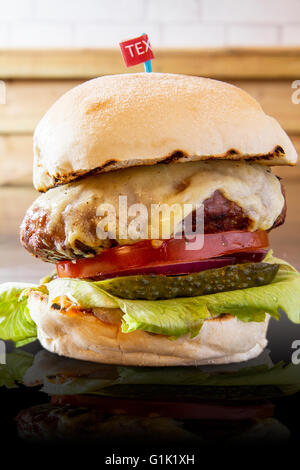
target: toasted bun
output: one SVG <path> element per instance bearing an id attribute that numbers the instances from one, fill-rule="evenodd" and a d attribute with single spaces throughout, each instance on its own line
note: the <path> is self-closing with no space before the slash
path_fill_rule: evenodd
<path id="1" fill-rule="evenodd" d="M 288 137 L 276 120 L 266 115 L 259 104 L 243 90 L 223 82 L 205 78 L 159 73 L 137 73 L 96 78 L 76 87 L 64 95 L 50 108 L 37 127 L 34 137 L 34 185 L 39 191 L 44 191 L 56 185 L 66 183 L 88 173 L 106 171 L 140 165 L 152 165 L 159 162 L 217 159 L 238 160 L 252 160 L 269 165 L 295 164 L 297 157 L 296 151 Z"/>
<path id="2" fill-rule="evenodd" d="M 125 334 L 121 332 L 121 323 L 112 324 L 104 323 L 93 315 L 76 314 L 68 315 L 48 306 L 48 296 L 32 291 L 29 295 L 29 303 L 30 315 L 37 325 L 39 341 L 47 350 L 64 356 L 101 363 L 140 366 L 161 366 L 221 364 L 244 361 L 258 356 L 267 344 L 266 334 L 269 318 L 268 314 L 265 322 L 243 322 L 229 315 L 218 319 L 205 321 L 198 335 L 192 339 L 187 335 L 176 340 L 171 340 L 161 335 L 155 335 L 140 331 Z"/>

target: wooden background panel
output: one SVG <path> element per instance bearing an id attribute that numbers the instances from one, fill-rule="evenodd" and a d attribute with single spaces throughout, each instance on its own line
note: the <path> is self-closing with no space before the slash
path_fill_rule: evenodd
<path id="1" fill-rule="evenodd" d="M 43 115 L 56 100 L 66 92 L 81 82 L 77 80 L 11 80 L 6 83 L 6 104 L 0 106 L 0 134 L 7 133 L 32 133 L 36 125 Z M 250 81 L 233 81 L 232 83 L 242 88 L 259 101 L 266 113 L 276 118 L 288 133 L 293 134 L 300 134 L 300 105 L 293 104 L 291 100 L 292 90 L 290 81 Z"/>
<path id="2" fill-rule="evenodd" d="M 32 135 L 0 135 L 0 186 L 9 184 L 18 185 L 32 185 L 32 170 L 33 162 L 32 139 Z"/>
<path id="3" fill-rule="evenodd" d="M 33 133 L 34 129 L 41 118 L 53 103 L 63 94 L 81 82 L 77 81 L 51 80 L 44 80 L 40 81 L 36 80 L 11 80 L 6 82 L 6 104 L 0 106 L 0 134 L 20 134 Z"/>
<path id="4" fill-rule="evenodd" d="M 52 273 L 55 267 L 51 264 L 42 262 L 42 261 L 34 257 L 24 249 L 19 240 L 18 236 L 6 238 L 0 235 L 0 283 L 5 282 L 17 282 L 38 283 L 41 278 Z"/>
<path id="5" fill-rule="evenodd" d="M 40 194 L 31 187 L 2 187 L 0 190 L 0 235 L 10 236 L 15 237 L 18 233 L 20 224 L 27 210 L 32 203 Z"/>
<path id="6" fill-rule="evenodd" d="M 178 50 L 174 49 L 164 49 L 156 48 L 155 52 L 154 71 L 158 72 L 181 73 L 206 76 L 227 79 L 283 79 L 299 79 L 300 73 L 300 48 L 231 48 Z M 56 50 L 0 50 L 0 74 L 2 79 L 19 78 L 73 78 L 92 78 L 100 75 L 107 74 L 139 72 L 142 66 L 133 67 L 129 69 L 125 68 L 119 49 Z"/>
<path id="7" fill-rule="evenodd" d="M 291 81 L 248 81 L 232 81 L 233 84 L 243 89 L 256 99 L 261 105 L 265 113 L 277 119 L 286 131 L 290 134 L 300 134 L 300 104 L 292 104 L 292 93 L 296 90 L 291 88 Z"/>

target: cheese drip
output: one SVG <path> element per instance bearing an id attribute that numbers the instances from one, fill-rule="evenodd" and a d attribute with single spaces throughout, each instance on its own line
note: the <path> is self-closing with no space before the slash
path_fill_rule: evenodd
<path id="1" fill-rule="evenodd" d="M 116 240 L 120 244 L 130 244 L 140 240 L 122 239 L 118 233 L 119 209 L 119 196 L 127 196 L 127 207 L 138 203 L 144 205 L 151 215 L 151 204 L 176 206 L 173 217 L 176 225 L 182 218 L 182 214 L 187 215 L 184 209 L 185 203 L 194 206 L 201 204 L 218 190 L 228 199 L 239 205 L 250 220 L 249 230 L 269 230 L 283 209 L 284 201 L 279 180 L 266 167 L 241 161 L 198 161 L 199 162 L 162 164 L 151 166 L 131 168 L 88 177 L 50 190 L 36 200 L 29 211 L 33 218 L 37 212 L 33 210 L 38 208 L 47 213 L 47 224 L 44 230 L 50 234 L 54 234 L 58 226 L 64 228 L 65 238 L 64 243 L 56 242 L 56 249 L 63 253 L 70 249 L 76 254 L 82 255 L 78 241 L 100 252 L 109 245 L 107 240 L 99 240 L 95 229 L 102 217 L 96 215 L 99 204 L 110 204 L 116 208 L 117 224 Z M 143 223 L 149 236 L 154 229 L 150 215 Z M 170 221 L 161 218 L 160 230 Z"/>

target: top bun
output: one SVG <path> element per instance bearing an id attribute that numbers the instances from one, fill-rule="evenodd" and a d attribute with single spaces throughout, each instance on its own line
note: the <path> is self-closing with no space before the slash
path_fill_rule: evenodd
<path id="1" fill-rule="evenodd" d="M 205 78 L 171 74 L 153 73 L 139 73 L 100 77 L 86 82 L 63 95 L 49 110 L 37 126 L 34 136 L 34 186 L 41 192 L 57 185 L 69 182 L 83 175 L 140 165 L 150 165 L 160 162 L 216 159 L 235 160 L 250 160 L 269 165 L 295 164 L 297 159 L 296 151 L 287 135 L 276 120 L 266 115 L 259 104 L 243 90 L 223 82 Z"/>

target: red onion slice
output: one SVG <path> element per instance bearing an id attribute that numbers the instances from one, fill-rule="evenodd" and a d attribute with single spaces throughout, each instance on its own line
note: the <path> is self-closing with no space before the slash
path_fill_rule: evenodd
<path id="1" fill-rule="evenodd" d="M 261 262 L 264 258 L 268 250 L 261 250 L 254 252 L 236 253 L 233 255 L 226 256 L 204 260 L 190 262 L 156 266 L 150 266 L 143 268 L 134 268 L 126 270 L 111 272 L 102 276 L 97 277 L 97 280 L 101 280 L 116 277 L 138 275 L 147 275 L 151 274 L 162 275 L 182 275 L 204 271 L 210 269 L 214 269 L 230 265 L 248 262 Z"/>

